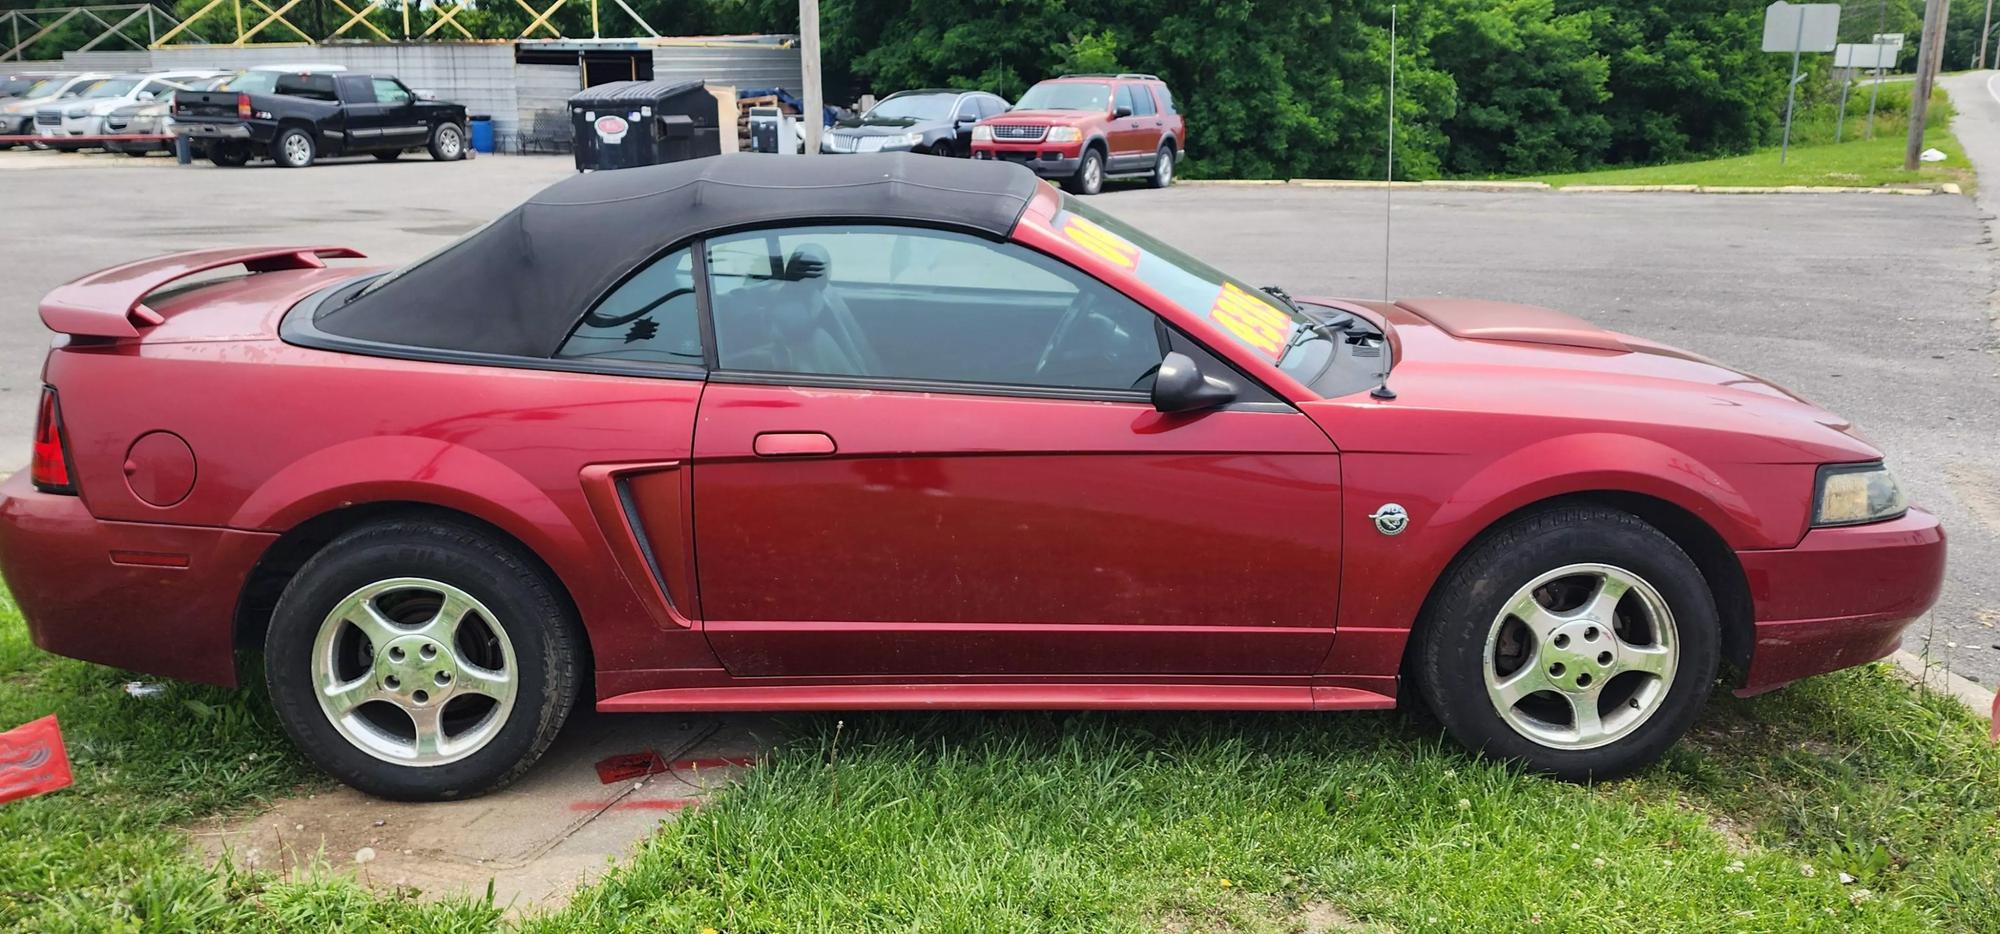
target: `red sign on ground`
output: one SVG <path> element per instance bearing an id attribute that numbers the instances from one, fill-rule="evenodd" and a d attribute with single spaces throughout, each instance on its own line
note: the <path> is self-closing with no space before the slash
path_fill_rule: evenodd
<path id="1" fill-rule="evenodd" d="M 51 715 L 6 732 L 0 732 L 0 803 L 53 791 L 71 785 L 72 776 L 56 717 Z"/>

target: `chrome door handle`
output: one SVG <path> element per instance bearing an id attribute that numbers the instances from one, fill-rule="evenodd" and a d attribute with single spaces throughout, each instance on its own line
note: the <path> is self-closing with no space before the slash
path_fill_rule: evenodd
<path id="1" fill-rule="evenodd" d="M 760 457 L 826 456 L 834 454 L 838 448 L 830 435 L 820 432 L 767 432 L 758 434 L 753 441 L 753 452 Z"/>

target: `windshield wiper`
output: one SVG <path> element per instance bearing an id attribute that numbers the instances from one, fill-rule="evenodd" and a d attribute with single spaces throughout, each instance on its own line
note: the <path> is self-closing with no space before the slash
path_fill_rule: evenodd
<path id="1" fill-rule="evenodd" d="M 1259 290 L 1277 299 L 1294 313 L 1302 316 L 1306 315 L 1286 290 L 1278 286 L 1261 286 Z"/>

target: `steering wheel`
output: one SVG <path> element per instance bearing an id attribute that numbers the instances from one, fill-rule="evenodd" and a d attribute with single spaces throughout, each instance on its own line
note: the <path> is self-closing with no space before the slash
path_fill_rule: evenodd
<path id="1" fill-rule="evenodd" d="M 1040 355 L 1035 370 L 1038 376 L 1043 374 L 1052 360 L 1056 348 L 1063 343 L 1073 330 L 1087 308 L 1094 305 L 1097 300 L 1087 292 L 1079 292 L 1060 320 L 1047 344 Z"/>
<path id="2" fill-rule="evenodd" d="M 681 296 L 694 294 L 693 288 L 679 288 L 671 291 L 659 298 L 623 315 L 604 315 L 594 310 L 585 314 L 582 322 L 593 327 L 606 328 L 618 327 L 638 319 Z"/>

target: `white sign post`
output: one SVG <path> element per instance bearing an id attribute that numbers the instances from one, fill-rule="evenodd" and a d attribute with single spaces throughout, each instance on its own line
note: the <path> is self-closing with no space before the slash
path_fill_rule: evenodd
<path id="1" fill-rule="evenodd" d="M 1800 54 L 1804 51 L 1825 52 L 1833 50 L 1838 42 L 1839 4 L 1793 4 L 1777 0 L 1766 8 L 1762 49 L 1767 52 L 1790 52 L 1793 58 L 1786 107 L 1784 134 L 1781 149 L 1781 164 L 1787 160 L 1797 83 L 1802 79 L 1799 73 Z"/>

